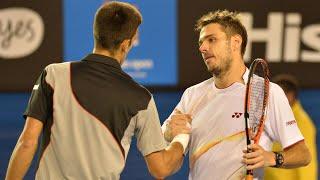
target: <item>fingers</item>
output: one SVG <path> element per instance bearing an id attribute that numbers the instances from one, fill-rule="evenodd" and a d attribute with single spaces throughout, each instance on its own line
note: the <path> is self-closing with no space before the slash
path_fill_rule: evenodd
<path id="1" fill-rule="evenodd" d="M 167 124 L 167 126 L 170 130 L 172 137 L 174 137 L 179 134 L 190 134 L 191 132 L 191 126 L 190 124 L 191 120 L 191 116 L 188 114 L 184 114 L 180 111 L 177 109 L 175 109 L 173 115 L 171 115 L 169 120 Z"/>
<path id="2" fill-rule="evenodd" d="M 180 110 L 176 109 L 174 109 L 174 114 L 170 117 L 174 116 L 175 117 L 182 117 L 186 119 L 190 124 L 192 120 L 192 118 L 190 114 L 188 114 L 182 113 Z"/>
<path id="3" fill-rule="evenodd" d="M 256 151 L 263 150 L 263 149 L 260 145 L 256 144 L 251 144 L 247 146 L 247 149 L 243 150 L 244 153 L 248 153 Z"/>
<path id="4" fill-rule="evenodd" d="M 244 153 L 242 162 L 246 164 L 247 165 L 247 169 L 250 170 L 258 168 L 263 167 L 266 165 L 265 157 L 266 151 L 260 146 L 256 144 L 252 144 L 248 146 L 248 149 L 244 150 L 243 149 L 243 154 Z"/>
<path id="5" fill-rule="evenodd" d="M 180 115 L 180 117 L 173 115 L 172 115 L 168 122 L 169 125 L 175 124 L 178 125 L 186 125 L 184 124 L 188 123 L 187 118 L 185 117 L 181 117 Z"/>
<path id="6" fill-rule="evenodd" d="M 169 123 L 170 124 L 185 125 L 187 122 L 188 124 L 188 118 L 184 116 L 180 115 L 172 115 L 170 120 Z"/>
<path id="7" fill-rule="evenodd" d="M 180 121 L 178 122 L 171 122 L 167 123 L 170 125 L 168 125 L 171 131 L 171 132 L 174 136 L 178 134 L 184 133 L 189 134 L 191 133 L 191 126 L 187 124 L 189 123 L 185 121 Z"/>
<path id="8" fill-rule="evenodd" d="M 247 165 L 247 170 L 251 170 L 259 168 L 264 167 L 264 162 L 260 161 L 252 165 Z"/>
<path id="9" fill-rule="evenodd" d="M 261 156 L 263 153 L 264 152 L 260 149 L 250 149 L 248 153 L 247 151 L 249 150 L 243 150 L 244 153 L 243 158 L 247 158 L 248 159 L 254 158 L 258 156 Z"/>
<path id="10" fill-rule="evenodd" d="M 251 165 L 256 164 L 262 162 L 263 162 L 263 156 L 255 156 L 251 158 L 246 158 L 244 155 L 243 163 L 248 164 L 246 165 Z"/>
<path id="11" fill-rule="evenodd" d="M 191 119 L 191 115 L 187 114 L 174 114 L 170 117 L 182 117 L 187 119 Z"/>
<path id="12" fill-rule="evenodd" d="M 183 124 L 187 123 L 191 123 L 192 119 L 190 115 L 186 114 L 175 114 L 171 116 L 170 122 L 174 123 Z"/>
<path id="13" fill-rule="evenodd" d="M 248 149 L 254 150 L 253 151 L 262 149 L 262 147 L 260 145 L 256 144 L 250 144 L 249 146 L 248 144 Z"/>

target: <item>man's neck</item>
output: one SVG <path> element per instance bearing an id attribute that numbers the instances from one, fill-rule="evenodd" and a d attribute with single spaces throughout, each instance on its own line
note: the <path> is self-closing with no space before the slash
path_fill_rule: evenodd
<path id="1" fill-rule="evenodd" d="M 242 59 L 241 61 L 237 61 L 232 64 L 229 70 L 229 71 L 226 72 L 219 77 L 217 77 L 213 76 L 216 88 L 223 89 L 228 87 L 232 85 L 233 83 L 238 82 L 244 84 L 244 81 L 243 76 L 246 70 L 246 67 Z"/>
<path id="2" fill-rule="evenodd" d="M 117 60 L 118 63 L 121 64 L 121 60 L 120 62 L 121 56 L 120 58 L 119 53 L 111 53 L 110 51 L 96 48 L 94 48 L 93 51 L 94 54 L 98 54 L 110 57 L 116 60 Z"/>

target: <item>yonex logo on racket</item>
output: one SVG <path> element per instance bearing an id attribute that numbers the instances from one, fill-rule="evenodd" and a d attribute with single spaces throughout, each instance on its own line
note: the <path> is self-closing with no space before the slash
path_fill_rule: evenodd
<path id="1" fill-rule="evenodd" d="M 232 118 L 240 118 L 243 113 L 237 112 L 235 112 L 232 116 Z"/>

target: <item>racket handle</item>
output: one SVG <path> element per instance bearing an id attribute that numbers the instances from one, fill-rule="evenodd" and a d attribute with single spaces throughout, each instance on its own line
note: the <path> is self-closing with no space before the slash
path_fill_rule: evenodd
<path id="1" fill-rule="evenodd" d="M 253 170 L 247 170 L 247 174 L 246 175 L 245 180 L 253 180 Z"/>
<path id="2" fill-rule="evenodd" d="M 253 180 L 253 175 L 246 175 L 245 180 Z"/>

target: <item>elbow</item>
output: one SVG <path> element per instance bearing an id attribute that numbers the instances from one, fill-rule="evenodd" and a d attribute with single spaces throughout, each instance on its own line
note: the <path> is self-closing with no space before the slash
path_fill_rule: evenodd
<path id="1" fill-rule="evenodd" d="M 166 168 L 164 165 L 163 168 L 151 169 L 153 170 L 149 169 L 150 174 L 156 179 L 164 179 L 171 174 L 171 170 L 170 172 L 169 168 Z"/>
<path id="2" fill-rule="evenodd" d="M 172 150 L 170 147 L 169 150 L 160 150 L 162 151 L 152 153 L 146 156 L 147 167 L 148 167 L 149 172 L 154 178 L 159 179 L 163 179 L 173 174 L 179 168 L 182 163 L 183 157 L 181 152 L 181 155 L 174 150 L 176 149 Z"/>
<path id="3" fill-rule="evenodd" d="M 173 168 L 171 168 L 169 164 L 166 161 L 159 159 L 156 162 L 152 163 L 148 163 L 148 169 L 150 174 L 156 179 L 164 179 L 172 174 Z"/>
<path id="4" fill-rule="evenodd" d="M 303 166 L 305 166 L 309 165 L 312 159 L 310 151 L 308 150 L 305 157 L 305 162 L 304 160 Z"/>
<path id="5" fill-rule="evenodd" d="M 300 167 L 306 166 L 310 164 L 311 160 L 312 159 L 311 154 L 308 148 L 307 149 L 306 145 L 302 151 L 300 151 L 300 153 L 302 156 L 301 155 Z"/>

